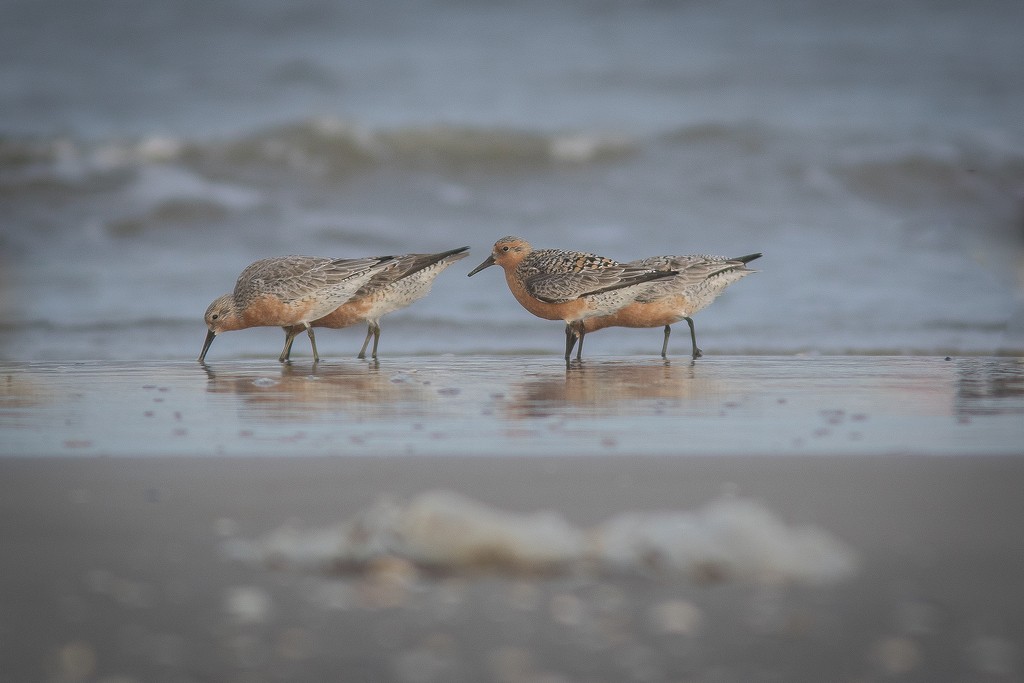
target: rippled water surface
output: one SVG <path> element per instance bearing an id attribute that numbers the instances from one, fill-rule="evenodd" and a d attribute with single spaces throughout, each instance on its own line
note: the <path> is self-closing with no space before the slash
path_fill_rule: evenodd
<path id="1" fill-rule="evenodd" d="M 276 362 L 154 363 L 4 364 L 0 426 L 7 453 L 22 455 L 252 455 L 458 454 L 472 456 L 579 454 L 725 455 L 772 454 L 1020 453 L 1024 433 L 1024 364 L 1015 358 L 731 357 L 674 362 L 596 358 L 566 369 L 557 358 L 442 356 L 392 359 L 375 365 L 351 360 L 280 366 Z"/>

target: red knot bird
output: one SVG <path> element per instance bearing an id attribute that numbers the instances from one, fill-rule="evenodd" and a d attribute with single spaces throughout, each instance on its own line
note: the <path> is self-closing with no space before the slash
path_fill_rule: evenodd
<path id="1" fill-rule="evenodd" d="M 211 303 L 203 317 L 209 330 L 198 361 L 202 363 L 216 336 L 223 332 L 261 326 L 299 327 L 307 330 L 315 362 L 319 360 L 311 323 L 336 309 L 355 294 L 357 290 L 392 260 L 393 256 L 344 259 L 298 256 L 285 256 L 259 260 L 246 267 L 238 277 L 233 292 L 220 296 Z M 284 349 L 279 360 L 285 362 Z"/>
<path id="2" fill-rule="evenodd" d="M 494 264 L 503 268 L 508 286 L 516 300 L 529 312 L 543 319 L 562 320 L 566 323 L 566 358 L 567 363 L 582 320 L 597 315 L 608 315 L 634 300 L 646 287 L 649 282 L 674 276 L 676 271 L 621 264 L 611 259 L 584 252 L 553 249 L 536 250 L 524 239 L 507 235 L 496 242 L 490 256 L 470 272 L 469 277 Z"/>
<path id="3" fill-rule="evenodd" d="M 658 256 L 628 262 L 628 266 L 676 271 L 675 277 L 654 282 L 636 296 L 635 300 L 610 314 L 585 318 L 577 328 L 579 345 L 577 359 L 581 358 L 584 334 L 612 326 L 640 328 L 664 327 L 664 338 L 661 356 L 666 359 L 671 325 L 682 320 L 687 321 L 690 331 L 693 359 L 699 358 L 704 354 L 697 346 L 692 316 L 710 304 L 727 286 L 756 271 L 746 267 L 747 263 L 761 257 L 761 252 L 733 258 L 706 255 Z"/>
<path id="4" fill-rule="evenodd" d="M 454 262 L 468 256 L 469 246 L 433 254 L 409 254 L 396 256 L 372 276 L 349 300 L 327 315 L 312 322 L 312 327 L 342 328 L 365 321 L 368 326 L 367 334 L 357 357 L 363 359 L 369 342 L 373 338 L 371 357 L 376 358 L 381 329 L 379 322 L 383 316 L 408 306 L 428 294 L 436 277 Z M 283 357 L 288 358 L 293 340 L 304 328 L 299 324 L 286 329 L 286 339 Z"/>

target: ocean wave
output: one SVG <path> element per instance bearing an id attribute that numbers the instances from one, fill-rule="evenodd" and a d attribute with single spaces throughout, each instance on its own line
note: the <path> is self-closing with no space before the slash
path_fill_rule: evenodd
<path id="1" fill-rule="evenodd" d="M 418 167 L 426 165 L 496 167 L 563 164 L 583 164 L 617 158 L 635 151 L 636 143 L 625 136 L 582 132 L 547 133 L 499 128 L 482 128 L 444 125 L 373 130 L 335 119 L 315 119 L 264 130 L 235 140 L 188 148 L 189 156 L 226 159 L 239 164 L 290 168 L 326 175 L 353 172 L 364 168 L 381 166 Z"/>
<path id="2" fill-rule="evenodd" d="M 181 164 L 216 177 L 256 171 L 285 171 L 324 176 L 338 176 L 381 167 L 414 168 L 437 166 L 503 170 L 522 166 L 581 165 L 618 159 L 636 152 L 640 142 L 622 134 L 580 131 L 546 132 L 513 129 L 447 125 L 419 126 L 375 130 L 339 119 L 319 118 L 284 124 L 225 139 L 193 140 L 159 136 L 95 142 L 62 137 L 25 139 L 0 137 L 0 189 L 35 184 L 74 184 L 117 172 L 157 164 Z"/>
<path id="3" fill-rule="evenodd" d="M 757 124 L 705 122 L 688 125 L 662 135 L 661 140 L 665 143 L 684 147 L 702 145 L 728 146 L 744 152 L 753 153 L 763 152 L 771 141 L 784 135 L 783 131 Z"/>
<path id="4" fill-rule="evenodd" d="M 194 199 L 223 204 L 226 210 L 251 207 L 256 198 L 242 195 L 230 183 L 261 184 L 261 179 L 276 186 L 282 177 L 336 179 L 380 169 L 492 172 L 532 171 L 561 166 L 580 167 L 624 160 L 655 146 L 735 165 L 756 158 L 765 164 L 800 170 L 797 177 L 827 177 L 852 194 L 888 206 L 914 207 L 1012 200 L 1024 205 L 1024 150 L 1006 141 L 978 137 L 933 145 L 858 138 L 852 131 L 833 137 L 752 123 L 706 122 L 685 126 L 650 139 L 613 132 L 520 130 L 511 128 L 440 125 L 374 129 L 341 119 L 317 118 L 295 121 L 231 137 L 203 140 L 162 136 L 96 141 L 78 140 L 63 136 L 48 138 L 0 138 L 0 191 L 18 191 L 26 187 L 105 188 L 130 185 L 140 173 L 180 171 L 174 186 L 183 186 L 181 173 L 225 185 L 216 192 L 202 192 Z"/>
<path id="5" fill-rule="evenodd" d="M 180 140 L 157 136 L 131 140 L 93 141 L 76 140 L 65 136 L 48 138 L 0 138 L 0 190 L 12 191 L 28 187 L 40 189 L 55 188 L 90 188 L 99 180 L 106 186 L 112 181 L 122 182 L 130 179 L 130 171 L 144 165 L 178 161 L 185 146 Z"/>
<path id="6" fill-rule="evenodd" d="M 1000 149 L 972 142 L 943 145 L 853 149 L 845 151 L 830 166 L 830 172 L 854 194 L 884 205 L 908 208 L 984 205 L 990 209 L 1002 203 L 1015 212 L 1024 209 L 1024 150 Z"/>

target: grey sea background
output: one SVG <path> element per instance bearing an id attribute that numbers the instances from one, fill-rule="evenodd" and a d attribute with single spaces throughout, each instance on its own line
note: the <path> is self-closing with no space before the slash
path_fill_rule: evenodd
<path id="1" fill-rule="evenodd" d="M 250 261 L 292 253 L 348 257 L 472 246 L 472 255 L 441 275 L 430 298 L 385 320 L 381 354 L 559 353 L 561 326 L 531 317 L 512 300 L 497 269 L 464 279 L 500 235 L 519 234 L 540 247 L 576 248 L 624 260 L 665 253 L 764 254 L 757 274 L 735 285 L 696 320 L 701 344 L 712 354 L 1014 354 L 1024 350 L 1024 46 L 1024 5 L 1014 0 L 871 2 L 479 2 L 388 0 L 381 2 L 69 2 L 5 0 L 0 5 L 0 354 L 3 360 L 185 360 L 197 356 L 205 332 L 201 314 Z M 226 334 L 212 349 L 210 360 L 277 355 L 281 331 L 265 329 Z M 586 340 L 590 354 L 654 354 L 661 347 L 658 331 L 606 330 Z M 364 329 L 320 334 L 325 357 L 354 356 Z M 672 349 L 685 352 L 681 334 Z"/>

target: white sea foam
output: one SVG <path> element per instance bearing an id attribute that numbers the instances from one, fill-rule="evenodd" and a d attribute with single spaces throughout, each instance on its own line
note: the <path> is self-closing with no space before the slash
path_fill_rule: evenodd
<path id="1" fill-rule="evenodd" d="M 670 571 L 708 579 L 731 578 L 761 582 L 798 581 L 812 583 L 836 581 L 850 575 L 855 567 L 854 555 L 846 546 L 823 530 L 813 526 L 789 526 L 760 503 L 738 498 L 721 498 L 693 512 L 630 512 L 613 517 L 595 530 L 594 535 L 599 544 L 599 554 L 604 564 L 626 571 L 647 568 L 653 571 Z"/>
<path id="2" fill-rule="evenodd" d="M 258 204 L 261 196 L 253 190 L 228 183 L 216 182 L 206 179 L 181 167 L 162 164 L 147 164 L 139 169 L 134 183 L 128 190 L 128 196 L 144 208 L 163 205 L 173 201 L 206 202 L 222 206 L 229 209 L 248 209 Z"/>
<path id="3" fill-rule="evenodd" d="M 531 570 L 545 570 L 577 562 L 586 555 L 585 535 L 556 512 L 540 512 L 524 515 L 501 511 L 452 492 L 432 491 L 419 495 L 398 511 L 394 527 L 398 552 L 419 563 L 441 567 L 455 567 L 490 566 Z"/>
<path id="4" fill-rule="evenodd" d="M 487 570 L 506 572 L 600 572 L 687 577 L 699 581 L 733 580 L 760 583 L 832 583 L 852 576 L 858 566 L 854 551 L 820 527 L 788 525 L 760 503 L 740 498 L 723 497 L 693 511 L 625 512 L 589 529 L 574 527 L 559 512 L 547 511 L 524 514 L 503 511 L 447 490 L 426 491 L 403 505 L 384 499 L 352 519 L 331 527 L 309 528 L 283 527 L 256 539 L 230 539 L 224 550 L 233 559 L 309 569 L 358 569 L 379 558 L 395 555 L 421 567 L 448 572 Z"/>

